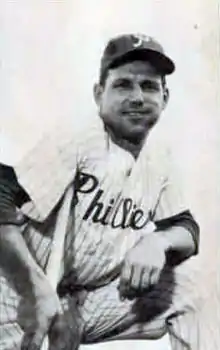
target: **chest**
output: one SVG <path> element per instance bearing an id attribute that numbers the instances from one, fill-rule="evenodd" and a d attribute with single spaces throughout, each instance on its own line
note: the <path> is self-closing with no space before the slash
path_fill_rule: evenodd
<path id="1" fill-rule="evenodd" d="M 74 184 L 75 188 L 75 216 L 76 220 L 91 225 L 98 224 L 105 227 L 118 228 L 131 228 L 134 230 L 142 229 L 147 224 L 149 217 L 146 192 L 144 174 L 132 174 L 136 163 L 129 157 L 123 156 L 120 154 L 110 153 L 105 157 L 93 159 L 83 165 L 85 166 L 77 172 Z"/>

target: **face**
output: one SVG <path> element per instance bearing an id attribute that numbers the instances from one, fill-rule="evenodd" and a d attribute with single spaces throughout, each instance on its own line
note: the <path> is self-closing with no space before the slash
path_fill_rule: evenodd
<path id="1" fill-rule="evenodd" d="M 99 113 L 105 124 L 118 135 L 123 138 L 132 142 L 137 143 L 144 139 L 150 129 L 155 125 L 159 118 L 161 113 L 165 106 L 167 98 L 166 99 L 167 91 L 163 88 L 161 75 L 157 73 L 154 67 L 149 62 L 135 61 L 123 65 L 113 69 L 109 70 L 104 87 L 96 86 L 95 93 L 96 102 L 99 108 Z"/>

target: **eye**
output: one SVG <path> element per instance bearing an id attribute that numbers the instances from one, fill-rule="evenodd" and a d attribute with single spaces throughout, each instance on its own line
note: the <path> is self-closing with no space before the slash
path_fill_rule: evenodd
<path id="1" fill-rule="evenodd" d="M 160 86 L 157 82 L 149 80 L 145 80 L 147 81 L 143 81 L 141 84 L 141 86 L 142 90 L 147 91 L 154 91 L 156 92 L 160 90 Z"/>
<path id="2" fill-rule="evenodd" d="M 116 81 L 115 81 L 113 85 L 114 88 L 129 89 L 132 87 L 132 84 L 130 80 L 128 79 L 121 79 Z"/>

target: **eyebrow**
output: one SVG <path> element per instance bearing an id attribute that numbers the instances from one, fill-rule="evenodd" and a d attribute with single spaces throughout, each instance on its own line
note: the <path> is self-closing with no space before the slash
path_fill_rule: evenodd
<path id="1" fill-rule="evenodd" d="M 156 80 L 155 79 L 150 77 L 146 78 L 146 76 L 144 79 L 144 77 L 138 81 L 140 82 L 138 83 L 143 84 L 148 84 L 154 86 L 158 86 L 160 83 L 160 81 Z M 133 81 L 131 76 L 127 75 L 125 76 L 118 77 L 112 81 L 112 84 L 114 84 L 122 82 L 129 82 Z"/>
<path id="2" fill-rule="evenodd" d="M 153 86 L 156 86 L 160 85 L 160 81 L 156 80 L 154 80 L 147 78 L 146 80 L 146 78 L 140 81 L 141 84 L 146 83 Z"/>
<path id="3" fill-rule="evenodd" d="M 124 82 L 125 81 L 130 82 L 131 80 L 131 78 L 127 77 L 118 77 L 112 81 L 114 82 L 112 83 L 119 82 Z"/>

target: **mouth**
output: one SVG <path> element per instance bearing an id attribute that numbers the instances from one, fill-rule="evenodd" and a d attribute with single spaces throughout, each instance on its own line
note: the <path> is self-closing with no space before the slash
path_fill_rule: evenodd
<path id="1" fill-rule="evenodd" d="M 132 122 L 137 123 L 143 123 L 145 124 L 152 114 L 152 112 L 153 112 L 151 108 L 147 109 L 141 110 L 129 110 L 123 111 L 122 115 Z"/>
<path id="2" fill-rule="evenodd" d="M 132 112 L 134 111 L 125 113 L 126 115 L 132 118 L 134 117 L 135 118 L 140 119 L 138 118 L 143 119 L 143 117 L 147 114 L 140 112 L 142 113 L 138 112 Z"/>
<path id="3" fill-rule="evenodd" d="M 154 110 L 151 108 L 147 108 L 149 109 L 139 110 L 129 110 L 123 111 L 122 115 L 124 118 L 124 120 L 126 120 L 134 127 L 140 128 L 143 129 L 150 129 L 154 126 L 158 119 L 156 115 L 154 114 Z"/>
<path id="4" fill-rule="evenodd" d="M 144 109 L 138 110 L 140 109 L 133 109 L 125 110 L 121 113 L 130 114 L 147 114 L 151 112 L 152 110 L 152 108 L 147 108 L 149 109 L 146 109 L 142 110 Z"/>
<path id="5" fill-rule="evenodd" d="M 132 109 L 126 110 L 121 113 L 124 115 L 128 115 L 132 117 L 138 117 L 138 116 L 142 118 L 147 115 L 148 115 L 152 114 L 153 110 L 152 108 L 148 108 L 146 109 Z"/>

